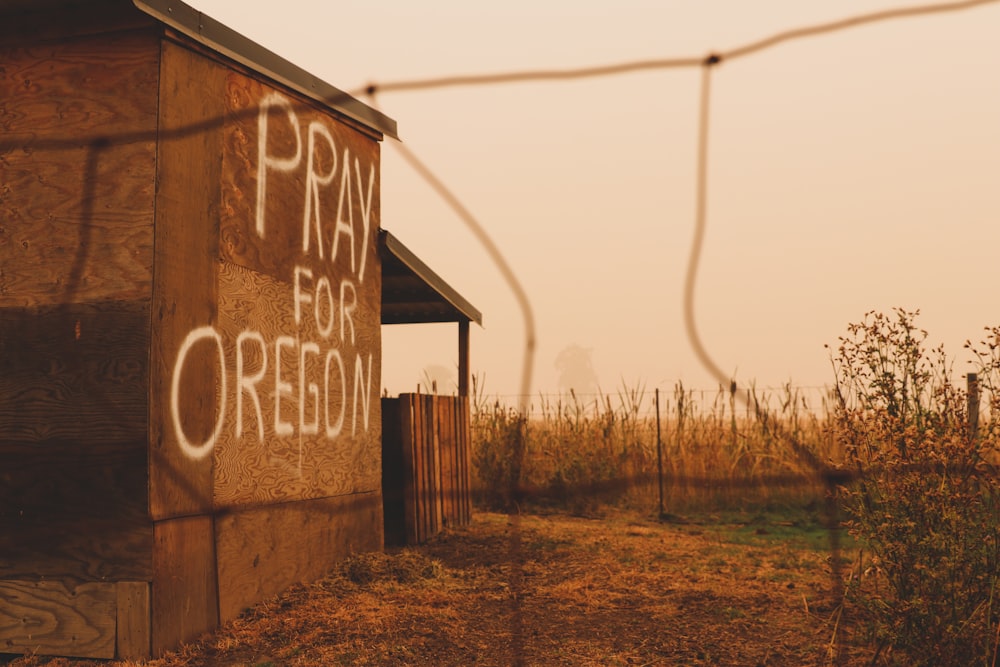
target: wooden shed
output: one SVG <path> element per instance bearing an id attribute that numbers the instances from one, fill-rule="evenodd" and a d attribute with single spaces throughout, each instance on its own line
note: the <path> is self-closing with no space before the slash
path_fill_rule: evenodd
<path id="1" fill-rule="evenodd" d="M 343 555 L 383 547 L 381 365 L 380 139 L 396 134 L 395 122 L 180 2 L 165 0 L 0 0 L 0 651 L 106 658 L 157 655 L 215 627 L 265 597 L 320 575 Z"/>

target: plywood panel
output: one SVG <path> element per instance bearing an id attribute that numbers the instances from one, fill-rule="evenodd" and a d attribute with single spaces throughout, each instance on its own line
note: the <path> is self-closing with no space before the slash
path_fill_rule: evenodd
<path id="1" fill-rule="evenodd" d="M 377 247 L 379 180 L 377 142 L 315 106 L 239 72 L 229 72 L 226 82 L 226 112 L 220 232 L 219 332 L 227 360 L 225 416 L 214 451 L 216 508 L 231 508 L 376 490 L 381 476 L 381 405 L 377 397 L 381 372 L 381 279 Z"/>
<path id="2" fill-rule="evenodd" d="M 108 302 L 0 309 L 0 528 L 0 577 L 68 577 L 86 579 L 148 576 L 150 569 L 150 531 L 147 524 L 147 399 L 149 302 Z"/>
<path id="3" fill-rule="evenodd" d="M 83 513 L 68 503 L 64 510 L 56 514 L 36 512 L 30 509 L 4 513 L 0 518 L 0 578 L 36 579 L 43 578 L 64 578 L 82 581 L 149 578 L 151 574 L 152 530 L 144 514 L 115 512 L 105 516 Z"/>
<path id="4" fill-rule="evenodd" d="M 78 515 L 89 514 L 101 516 L 128 515 L 145 515 L 147 484 L 145 439 L 132 442 L 82 443 L 71 440 L 36 442 L 0 442 L 0 516 L 8 512 L 29 512 L 56 514 L 67 512 Z"/>
<path id="5" fill-rule="evenodd" d="M 38 3 L 38 11 L 20 13 L 16 19 L 0 23 L 0 40 L 9 44 L 37 46 L 40 42 L 99 34 L 106 38 L 111 33 L 153 26 L 152 18 L 139 11 L 123 12 L 121 3 L 97 1 L 78 5 L 66 2 L 56 13 L 47 7 L 45 3 Z M 36 3 L 24 2 L 27 9 Z"/>
<path id="6" fill-rule="evenodd" d="M 211 449 L 223 398 L 220 385 L 222 364 L 211 328 L 216 322 L 219 205 L 222 141 L 221 133 L 225 71 L 222 67 L 171 42 L 164 42 L 161 75 L 160 133 L 156 201 L 156 269 L 152 314 L 150 398 L 150 502 L 152 515 L 157 519 L 212 510 Z"/>
<path id="7" fill-rule="evenodd" d="M 0 308 L 0 454 L 5 441 L 33 442 L 74 441 L 82 448 L 99 443 L 131 443 L 144 440 L 147 432 L 147 406 L 149 301 L 105 302 L 31 308 Z"/>
<path id="8" fill-rule="evenodd" d="M 213 521 L 211 517 L 199 516 L 157 522 L 154 527 L 152 602 L 152 654 L 158 655 L 215 628 L 218 623 L 218 596 L 215 559 Z"/>
<path id="9" fill-rule="evenodd" d="M 158 44 L 151 32 L 140 32 L 0 49 L 0 184 L 0 306 L 37 306 L 57 303 L 118 300 L 146 300 L 150 298 L 153 236 L 152 229 Z"/>
<path id="10" fill-rule="evenodd" d="M 226 261 L 220 266 L 219 323 L 232 390 L 228 392 L 223 426 L 214 451 L 216 507 L 233 507 L 378 490 L 381 476 L 380 412 L 377 357 L 341 340 L 338 332 L 324 338 L 312 316 L 295 321 L 292 285 Z"/>
<path id="11" fill-rule="evenodd" d="M 88 583 L 72 586 L 52 581 L 0 581 L 0 651 L 11 653 L 33 651 L 45 654 L 94 658 L 113 658 L 115 654 L 116 605 L 117 600 L 116 585 L 112 583 Z"/>
<path id="12" fill-rule="evenodd" d="M 294 583 L 314 580 L 330 569 L 337 560 L 353 553 L 381 550 L 383 546 L 382 519 L 382 498 L 377 492 L 266 506 L 230 513 L 217 521 L 217 537 L 220 615 L 223 622 L 232 619 L 249 606 L 267 597 L 278 593 Z"/>
<path id="13" fill-rule="evenodd" d="M 318 274 L 321 268 L 333 278 L 351 278 L 359 287 L 378 280 L 377 230 L 380 222 L 380 171 L 378 142 L 309 103 L 234 71 L 227 78 L 227 110 L 221 251 L 225 259 L 281 280 L 289 280 L 291 266 L 305 264 Z"/>

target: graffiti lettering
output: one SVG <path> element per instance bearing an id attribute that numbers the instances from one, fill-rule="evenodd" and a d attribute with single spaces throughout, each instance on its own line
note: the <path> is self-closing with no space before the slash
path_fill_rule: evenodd
<path id="1" fill-rule="evenodd" d="M 171 408 L 174 426 L 179 445 L 184 453 L 191 459 L 200 460 L 209 454 L 213 448 L 222 428 L 225 415 L 225 402 L 219 407 L 217 420 L 212 434 L 205 443 L 197 444 L 190 442 L 185 433 L 180 415 L 180 392 L 182 373 L 187 357 L 192 347 L 201 340 L 210 339 L 214 341 L 218 349 L 218 357 L 221 370 L 220 377 L 220 383 L 222 395 L 226 395 L 226 378 L 222 338 L 214 328 L 209 326 L 194 329 L 187 336 L 181 346 L 176 361 L 171 384 Z"/>
<path id="2" fill-rule="evenodd" d="M 374 231 L 373 203 L 376 180 L 375 163 L 363 167 L 361 159 L 338 141 L 334 125 L 306 110 L 297 114 L 292 102 L 274 91 L 261 98 L 257 120 L 256 206 L 246 223 L 250 233 L 265 239 L 269 225 L 288 225 L 288 219 L 268 220 L 268 192 L 280 194 L 283 202 L 302 193 L 301 246 L 302 261 L 278 264 L 290 286 L 290 302 L 274 304 L 257 312 L 278 312 L 279 319 L 257 326 L 251 319 L 239 333 L 210 326 L 197 327 L 186 336 L 174 360 L 170 406 L 177 443 L 186 458 L 204 460 L 228 430 L 237 442 L 256 436 L 256 442 L 266 445 L 269 439 L 299 438 L 299 471 L 301 475 L 303 438 L 310 442 L 356 436 L 360 429 L 369 431 L 372 406 L 373 370 L 377 351 L 368 347 L 372 338 L 362 335 L 372 318 L 359 299 Z M 185 424 L 181 398 L 183 390 L 204 390 L 184 385 L 185 368 L 199 364 L 208 350 L 216 355 L 219 369 L 213 430 L 207 437 L 194 429 L 195 420 Z M 295 330 L 275 330 L 274 324 L 288 321 L 279 316 L 291 311 Z M 284 218 L 272 203 L 271 217 Z M 291 229 L 300 229 L 296 218 Z"/>
<path id="3" fill-rule="evenodd" d="M 229 384 L 223 336 L 211 326 L 191 330 L 182 345 L 175 363 L 171 388 L 171 406 L 175 430 L 181 450 L 191 459 L 200 460 L 211 452 L 221 434 L 229 400 L 235 401 L 234 437 L 242 439 L 247 416 L 255 420 L 258 439 L 264 441 L 265 425 L 260 396 L 262 385 L 268 385 L 266 378 L 269 365 L 273 367 L 274 413 L 272 431 L 275 436 L 320 435 L 332 440 L 342 433 L 350 399 L 351 433 L 356 434 L 359 425 L 368 431 L 371 399 L 373 355 L 355 355 L 353 376 L 346 373 L 342 353 L 338 348 L 323 349 L 317 342 L 301 342 L 290 336 L 278 336 L 270 347 L 259 332 L 248 330 L 240 333 L 235 344 L 235 379 Z M 194 443 L 186 436 L 180 406 L 183 374 L 192 348 L 202 342 L 215 344 L 220 368 L 218 416 L 212 433 L 204 443 Z M 282 403 L 298 403 L 297 423 L 283 414 Z M 259 368 L 248 369 L 247 358 L 260 357 Z M 245 402 L 251 406 L 250 415 L 245 415 Z M 227 386 L 234 386 L 233 396 L 229 396 Z"/>
<path id="4" fill-rule="evenodd" d="M 331 264 L 337 260 L 342 238 L 346 240 L 352 274 L 359 284 L 363 282 L 372 221 L 371 217 L 375 177 L 375 165 L 369 165 L 366 183 L 359 158 L 355 157 L 352 161 L 349 149 L 344 148 L 339 159 L 335 140 L 328 127 L 322 121 L 311 121 L 306 128 L 305 153 L 304 210 L 302 222 L 302 251 L 304 255 L 312 254 L 315 240 L 315 252 L 320 259 L 325 259 L 322 193 L 334 183 L 339 168 L 340 174 L 339 185 L 329 258 Z M 277 94 L 270 94 L 261 101 L 258 119 L 258 149 L 257 194 L 255 229 L 261 238 L 265 237 L 268 176 L 270 171 L 288 174 L 299 169 L 303 158 L 303 139 L 299 120 L 289 100 Z M 290 156 L 283 157 L 271 152 L 268 139 L 271 122 L 281 122 L 291 126 L 295 139 L 295 152 Z M 318 157 L 321 152 L 330 154 L 330 166 L 324 170 Z M 355 203 L 360 214 L 360 229 L 356 230 Z M 356 249 L 360 238 L 360 252 Z M 284 114 L 274 113 L 279 108 Z"/>

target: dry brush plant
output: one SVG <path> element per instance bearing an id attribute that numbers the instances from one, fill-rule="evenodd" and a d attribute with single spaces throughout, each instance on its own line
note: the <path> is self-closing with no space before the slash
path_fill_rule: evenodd
<path id="1" fill-rule="evenodd" d="M 616 395 L 601 394 L 586 400 L 572 391 L 560 397 L 542 397 L 527 415 L 474 391 L 473 420 L 473 460 L 481 502 L 492 509 L 509 509 L 526 501 L 546 504 L 576 511 L 589 511 L 604 503 L 625 502 L 634 506 L 656 507 L 658 491 L 658 439 L 662 450 L 666 508 L 670 513 L 761 506 L 778 503 L 808 504 L 822 498 L 825 490 L 820 474 L 809 462 L 837 456 L 825 422 L 825 406 L 813 406 L 789 383 L 776 398 L 755 389 L 720 388 L 715 395 L 687 390 L 679 382 L 672 397 L 661 396 L 661 422 L 658 434 L 653 394 L 642 387 L 621 387 Z M 801 456 L 803 448 L 809 452 L 808 461 Z"/>
<path id="2" fill-rule="evenodd" d="M 837 381 L 838 400 L 833 423 L 837 437 L 845 444 L 845 461 L 855 480 L 842 489 L 849 529 L 863 549 L 847 583 L 845 603 L 862 638 L 874 645 L 875 663 L 918 665 L 995 665 L 1000 618 L 1000 601 L 993 601 L 998 589 L 1000 498 L 995 467 L 1000 431 L 997 409 L 989 409 L 987 422 L 977 435 L 969 430 L 966 393 L 951 382 L 952 367 L 942 347 L 926 349 L 927 332 L 916 328 L 917 313 L 895 308 L 891 315 L 869 312 L 861 323 L 850 324 L 832 359 Z M 995 344 L 1000 338 L 996 329 L 988 351 L 977 354 L 985 388 L 995 390 L 1000 366 Z M 997 408 L 997 393 L 992 391 L 991 408 Z"/>

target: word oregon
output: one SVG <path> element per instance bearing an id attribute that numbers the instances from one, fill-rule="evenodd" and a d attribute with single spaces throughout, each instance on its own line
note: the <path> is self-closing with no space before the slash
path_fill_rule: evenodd
<path id="1" fill-rule="evenodd" d="M 270 421 L 271 430 L 276 437 L 304 436 L 310 435 L 335 439 L 344 431 L 348 412 L 350 416 L 350 432 L 354 436 L 360 422 L 366 432 L 369 428 L 369 421 L 372 381 L 372 355 L 357 354 L 347 362 L 337 347 L 322 348 L 318 343 L 283 334 L 270 343 L 257 331 L 245 330 L 238 335 L 234 348 L 234 362 L 231 367 L 227 359 L 223 337 L 213 326 L 204 326 L 191 331 L 182 343 L 174 366 L 170 398 L 174 429 L 179 446 L 189 458 L 199 460 L 210 454 L 222 433 L 231 400 L 235 414 L 234 437 L 243 438 L 246 418 L 255 425 L 258 440 L 264 442 L 265 419 L 262 401 L 270 397 L 273 402 L 273 417 Z M 213 431 L 205 442 L 192 442 L 185 431 L 180 406 L 183 372 L 195 347 L 201 345 L 214 346 L 220 373 L 217 416 Z M 271 392 L 264 392 L 263 387 L 270 387 Z"/>

